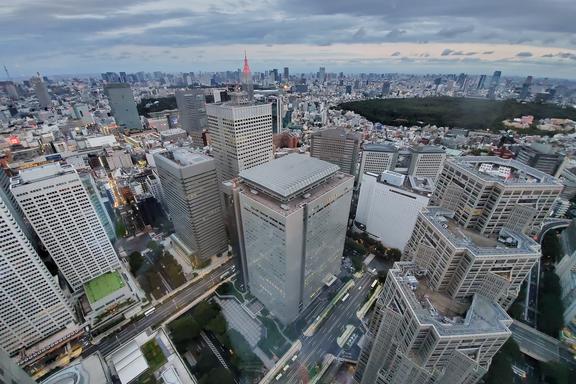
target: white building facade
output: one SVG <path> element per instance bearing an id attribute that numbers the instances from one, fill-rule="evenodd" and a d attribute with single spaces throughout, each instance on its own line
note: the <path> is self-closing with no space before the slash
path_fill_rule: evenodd
<path id="1" fill-rule="evenodd" d="M 84 283 L 104 273 L 117 269 L 120 263 L 115 251 L 100 221 L 78 174 L 72 166 L 53 163 L 38 167 L 22 170 L 19 175 L 11 179 L 11 190 L 25 215 L 61 272 L 74 291 L 80 289 Z"/>

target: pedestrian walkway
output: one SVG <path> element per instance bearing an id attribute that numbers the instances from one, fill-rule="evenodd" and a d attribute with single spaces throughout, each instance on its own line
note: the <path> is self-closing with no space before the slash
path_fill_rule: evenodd
<path id="1" fill-rule="evenodd" d="M 238 303 L 235 299 L 224 299 L 216 298 L 217 303 L 221 306 L 223 314 L 227 321 L 230 327 L 240 332 L 252 348 L 256 347 L 262 336 L 262 325 L 260 321 L 251 317 L 245 310 L 242 305 Z"/>

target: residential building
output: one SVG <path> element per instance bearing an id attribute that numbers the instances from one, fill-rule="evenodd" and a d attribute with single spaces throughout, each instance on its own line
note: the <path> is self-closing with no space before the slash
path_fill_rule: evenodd
<path id="1" fill-rule="evenodd" d="M 108 98 L 112 116 L 113 116 L 121 132 L 129 131 L 133 130 L 140 131 L 143 129 L 141 121 L 137 109 L 132 90 L 129 84 L 125 83 L 111 83 L 105 85 L 104 90 L 105 93 Z"/>
<path id="2" fill-rule="evenodd" d="M 367 172 L 378 174 L 388 170 L 395 170 L 396 162 L 398 155 L 398 149 L 394 146 L 390 144 L 364 144 L 362 150 L 362 156 L 359 175 L 362 175 Z"/>
<path id="3" fill-rule="evenodd" d="M 343 128 L 333 128 L 329 129 L 325 129 L 312 133 L 310 145 L 310 155 L 317 158 L 339 166 L 341 171 L 352 175 L 356 175 L 360 146 L 362 138 L 360 133 L 354 132 L 350 132 Z"/>
<path id="4" fill-rule="evenodd" d="M 174 143 L 185 140 L 189 137 L 186 131 L 182 129 L 178 128 L 171 128 L 160 132 L 160 137 L 163 142 L 169 142 Z M 200 140 L 201 140 L 201 132 L 199 136 Z"/>
<path id="5" fill-rule="evenodd" d="M 427 271 L 427 283 L 433 290 L 445 293 L 455 299 L 463 300 L 475 293 L 481 293 L 487 296 L 491 296 L 507 309 L 516 297 L 526 276 L 540 257 L 540 246 L 531 237 L 504 227 L 498 234 L 484 235 L 476 231 L 464 228 L 455 220 L 453 211 L 437 207 L 430 207 L 422 210 L 419 214 L 412 234 L 405 249 L 402 260 L 414 261 L 419 267 Z"/>
<path id="6" fill-rule="evenodd" d="M 73 107 L 74 117 L 81 120 L 83 124 L 87 125 L 94 124 L 95 122 L 94 118 L 91 112 L 90 113 L 90 108 L 85 104 L 74 104 Z"/>
<path id="7" fill-rule="evenodd" d="M 513 321 L 497 303 L 481 294 L 474 294 L 465 302 L 457 301 L 427 285 L 426 272 L 412 262 L 397 262 L 388 274 L 383 291 L 375 306 L 357 368 L 355 379 L 362 384 L 384 383 L 403 384 L 421 384 L 444 383 L 467 384 L 477 383 L 487 371 L 493 357 L 511 335 L 509 328 Z"/>
<path id="8" fill-rule="evenodd" d="M 249 290 L 273 314 L 285 325 L 296 319 L 318 294 L 323 286 L 331 283 L 339 273 L 354 182 L 353 176 L 340 172 L 338 166 L 315 158 L 297 154 L 291 154 L 240 172 L 239 196 L 242 231 Z"/>
<path id="9" fill-rule="evenodd" d="M 2 275 L 0 282 L 0 347 L 12 355 L 23 349 L 25 349 L 63 329 L 68 325 L 75 322 L 74 314 L 56 280 L 49 272 L 14 218 L 15 211 L 11 210 L 2 197 L 0 201 L 0 260 Z M 0 369 L 0 381 L 2 376 Z"/>
<path id="10" fill-rule="evenodd" d="M 380 174 L 367 172 L 362 175 L 361 185 L 355 221 L 359 225 L 368 233 L 379 240 L 386 246 L 403 250 L 407 243 L 414 228 L 419 211 L 428 205 L 429 198 L 433 190 L 433 179 L 418 178 L 411 176 L 406 176 L 387 170 Z"/>
<path id="11" fill-rule="evenodd" d="M 31 82 L 35 95 L 39 103 L 40 108 L 46 108 L 51 106 L 51 99 L 46 86 L 42 78 L 38 75 L 31 78 L 30 82 Z"/>
<path id="12" fill-rule="evenodd" d="M 240 103 L 236 101 L 222 104 L 207 104 L 208 126 L 212 144 L 212 150 L 216 163 L 216 167 L 219 181 L 221 182 L 235 178 L 242 171 L 267 162 L 273 159 L 272 129 L 272 113 L 271 104 L 262 104 Z"/>
<path id="13" fill-rule="evenodd" d="M 522 146 L 519 150 L 516 156 L 516 160 L 524 164 L 550 175 L 554 175 L 564 160 L 564 156 L 553 149 L 550 145 L 536 143 L 529 146 Z"/>
<path id="14" fill-rule="evenodd" d="M 436 183 L 436 188 L 431 199 L 431 204 L 441 206 L 455 211 L 454 219 L 465 228 L 474 229 L 486 235 L 499 233 L 502 228 L 507 228 L 522 232 L 527 231 L 533 235 L 537 232 L 545 218 L 549 215 L 555 201 L 563 187 L 560 181 L 551 176 L 517 161 L 488 156 L 470 156 L 451 159 L 447 161 Z"/>
<path id="15" fill-rule="evenodd" d="M 201 89 L 191 89 L 187 90 L 179 90 L 175 93 L 177 105 L 178 107 L 180 127 L 187 132 L 192 139 L 195 146 L 203 146 L 202 134 L 207 128 L 207 120 L 206 105 L 204 91 Z"/>
<path id="16" fill-rule="evenodd" d="M 58 163 L 51 163 L 37 167 L 21 170 L 18 176 L 11 178 L 11 190 L 26 217 L 70 286 L 76 292 L 86 282 L 107 272 L 117 269 L 120 265 L 118 257 L 94 208 L 78 174 L 72 166 Z"/>
<path id="17" fill-rule="evenodd" d="M 201 153 L 195 153 L 187 149 L 176 149 L 171 151 L 156 153 L 154 157 L 169 213 L 175 228 L 176 241 L 186 253 L 191 255 L 196 263 L 200 263 L 228 249 L 228 243 L 225 228 L 214 159 Z"/>

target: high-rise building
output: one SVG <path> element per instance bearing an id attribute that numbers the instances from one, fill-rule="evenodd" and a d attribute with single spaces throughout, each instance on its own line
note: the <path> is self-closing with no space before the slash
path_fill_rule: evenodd
<path id="1" fill-rule="evenodd" d="M 568 227 L 561 234 L 560 238 L 564 255 L 560 261 L 556 266 L 555 271 L 558 275 L 561 288 L 561 297 L 564 309 L 563 317 L 565 326 L 570 330 L 574 336 L 576 333 L 576 221 L 573 220 Z"/>
<path id="2" fill-rule="evenodd" d="M 526 80 L 525 81 L 522 86 L 521 90 L 519 94 L 519 99 L 522 100 L 526 100 L 530 95 L 530 88 L 532 84 L 533 78 L 532 76 L 527 76 Z"/>
<path id="3" fill-rule="evenodd" d="M 11 178 L 11 190 L 26 217 L 70 286 L 75 291 L 81 288 L 84 283 L 107 272 L 117 269 L 121 264 L 102 224 L 100 221 L 78 174 L 72 166 L 51 163 L 43 166 L 21 170 L 18 176 Z"/>
<path id="4" fill-rule="evenodd" d="M 0 281 L 0 347 L 12 355 L 21 349 L 30 347 L 36 343 L 56 333 L 75 321 L 73 312 L 56 281 L 49 272 L 14 218 L 15 213 L 9 208 L 4 199 L 0 199 L 0 262 L 2 274 Z"/>
<path id="5" fill-rule="evenodd" d="M 0 348 L 0 382 L 8 384 L 36 384 L 36 381 L 34 380 L 12 359 L 10 357 L 7 353 Z"/>
<path id="6" fill-rule="evenodd" d="M 211 157 L 184 149 L 176 149 L 171 151 L 156 153 L 154 157 L 166 202 L 176 233 L 177 243 L 189 254 L 193 256 L 195 263 L 200 263 L 215 255 L 225 252 L 228 248 L 227 240 L 215 166 L 215 161 Z"/>
<path id="7" fill-rule="evenodd" d="M 436 180 L 442 170 L 446 157 L 445 150 L 440 147 L 434 146 L 418 146 L 411 148 L 412 156 L 409 169 L 408 170 L 408 175 Z"/>
<path id="8" fill-rule="evenodd" d="M 104 90 L 105 93 L 108 98 L 112 114 L 121 132 L 133 130 L 139 131 L 143 129 L 142 124 L 137 109 L 132 90 L 129 84 L 123 83 L 111 83 L 105 85 Z"/>
<path id="9" fill-rule="evenodd" d="M 253 100 L 254 91 L 253 80 L 249 64 L 247 59 L 246 52 L 245 54 L 244 61 L 241 79 L 242 86 L 242 90 L 246 93 L 249 101 Z"/>
<path id="10" fill-rule="evenodd" d="M 289 80 L 289 67 L 284 67 L 283 70 L 283 80 L 284 82 L 288 82 Z"/>
<path id="11" fill-rule="evenodd" d="M 332 281 L 339 272 L 354 182 L 353 176 L 340 172 L 337 165 L 303 155 L 292 154 L 240 172 L 239 196 L 243 243 L 248 279 L 247 284 L 251 293 L 282 322 L 286 324 L 294 320 L 312 301 L 320 291 L 323 285 Z"/>
<path id="12" fill-rule="evenodd" d="M 41 77 L 39 76 L 32 77 L 31 81 L 34 91 L 36 97 L 39 103 L 40 108 L 48 108 L 51 104 L 51 100 L 46 85 L 43 81 Z"/>
<path id="13" fill-rule="evenodd" d="M 237 177 L 240 171 L 268 162 L 273 158 L 272 131 L 272 104 L 244 104 L 233 102 L 219 104 L 206 104 L 208 119 L 208 127 L 212 145 L 212 149 L 220 182 Z"/>
<path id="14" fill-rule="evenodd" d="M 207 128 L 207 124 L 206 105 L 204 93 L 202 89 L 193 89 L 189 90 L 178 90 L 175 95 L 179 114 L 179 122 L 182 129 L 186 131 L 191 138 L 195 146 L 203 146 L 202 134 Z"/>
<path id="15" fill-rule="evenodd" d="M 386 96 L 390 94 L 391 89 L 391 85 L 390 81 L 384 81 L 382 85 L 382 96 Z"/>
<path id="16" fill-rule="evenodd" d="M 561 165 L 564 159 L 564 156 L 553 149 L 550 145 L 536 143 L 529 146 L 525 145 L 520 148 L 516 156 L 516 160 L 522 163 L 541 171 L 550 175 L 555 175 L 558 169 Z"/>
<path id="17" fill-rule="evenodd" d="M 531 233 L 537 232 L 544 219 L 548 216 L 554 202 L 562 190 L 562 184 L 557 179 L 540 171 L 514 160 L 507 160 L 497 157 L 480 156 L 478 157 L 470 156 L 446 160 L 443 170 L 437 180 L 431 203 L 455 211 L 455 220 L 461 225 L 487 235 L 499 233 L 502 228 L 507 228 L 522 232 L 527 231 Z"/>
<path id="18" fill-rule="evenodd" d="M 484 88 L 487 76 L 485 75 L 480 75 L 476 89 L 477 88 L 479 90 Z"/>
<path id="19" fill-rule="evenodd" d="M 493 99 L 495 98 L 495 93 L 498 86 L 500 82 L 501 75 L 501 71 L 495 71 L 491 79 L 489 89 L 487 95 L 488 98 Z"/>
<path id="20" fill-rule="evenodd" d="M 325 67 L 320 67 L 319 70 L 318 74 L 318 78 L 320 82 L 324 82 L 326 79 L 326 71 Z"/>
<path id="21" fill-rule="evenodd" d="M 333 128 L 329 129 L 325 129 L 312 133 L 311 137 L 310 152 L 311 156 L 331 163 L 339 166 L 341 171 L 352 175 L 356 175 L 360 146 L 362 139 L 360 133 L 347 131 L 345 128 Z"/>
<path id="22" fill-rule="evenodd" d="M 487 372 L 492 358 L 511 335 L 508 327 L 513 321 L 497 303 L 480 294 L 473 295 L 465 302 L 458 301 L 429 287 L 426 281 L 426 272 L 412 262 L 397 262 L 388 272 L 383 291 L 376 303 L 359 360 L 355 377 L 356 381 L 362 384 L 387 383 L 402 384 L 475 384 Z"/>
<path id="23" fill-rule="evenodd" d="M 364 225 L 364 230 L 372 236 L 379 239 L 385 246 L 403 250 L 407 243 L 416 222 L 418 212 L 428 205 L 429 197 L 433 190 L 433 181 L 429 178 L 417 178 L 413 176 L 406 176 L 385 169 L 381 174 L 367 172 L 361 175 L 361 186 L 355 220 L 358 224 Z"/>
<path id="24" fill-rule="evenodd" d="M 392 145 L 388 144 L 364 144 L 362 150 L 362 156 L 359 175 L 362 175 L 367 172 L 379 174 L 387 170 L 394 170 L 396 166 L 396 162 L 398 155 L 398 149 Z"/>
<path id="25" fill-rule="evenodd" d="M 113 243 L 116 239 L 116 235 L 115 224 L 106 208 L 106 204 L 110 204 L 107 197 L 103 197 L 91 173 L 89 172 L 79 170 L 78 173 L 99 220 L 102 224 L 109 239 Z"/>

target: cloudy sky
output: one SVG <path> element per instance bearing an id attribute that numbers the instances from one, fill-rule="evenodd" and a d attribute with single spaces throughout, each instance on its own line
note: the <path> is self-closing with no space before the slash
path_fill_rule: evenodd
<path id="1" fill-rule="evenodd" d="M 14 76 L 29 75 L 38 71 L 48 74 L 91 73 L 110 71 L 196 71 L 233 70 L 240 67 L 245 49 L 248 53 L 253 71 L 289 66 L 292 72 L 311 71 L 322 65 L 329 71 L 357 72 L 361 71 L 419 73 L 455 72 L 488 73 L 500 68 L 505 74 L 576 78 L 576 0 L 0 0 L 0 58 Z"/>

